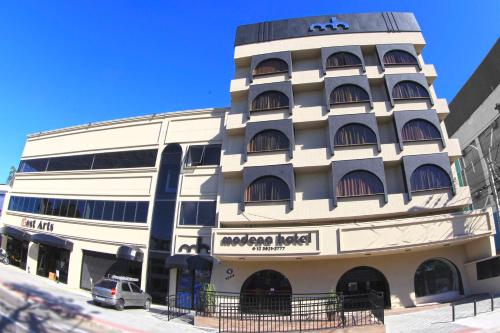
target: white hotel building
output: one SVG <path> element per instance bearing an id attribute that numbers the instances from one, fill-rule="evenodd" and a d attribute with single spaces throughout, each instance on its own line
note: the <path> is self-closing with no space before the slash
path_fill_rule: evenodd
<path id="1" fill-rule="evenodd" d="M 2 247 L 9 250 L 13 263 L 31 274 L 57 279 L 73 288 L 89 289 L 92 283 L 108 274 L 133 278 L 160 303 L 169 294 L 195 294 L 202 283 L 210 282 L 220 292 L 322 293 L 334 290 L 350 295 L 373 289 L 385 292 L 385 306 L 399 307 L 453 299 L 478 292 L 499 291 L 500 271 L 493 243 L 494 226 L 490 210 L 468 210 L 471 201 L 469 188 L 459 184 L 452 164 L 462 155 L 458 141 L 449 138 L 443 121 L 449 113 L 447 102 L 436 95 L 433 84 L 437 77 L 434 66 L 423 61 L 425 41 L 413 13 L 381 13 L 310 17 L 238 26 L 234 50 L 235 74 L 230 86 L 231 107 L 166 113 L 90 124 L 29 135 L 12 188 L 5 200 L 2 221 Z"/>

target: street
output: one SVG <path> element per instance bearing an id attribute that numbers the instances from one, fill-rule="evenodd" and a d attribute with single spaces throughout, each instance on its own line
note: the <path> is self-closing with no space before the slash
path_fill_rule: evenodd
<path id="1" fill-rule="evenodd" d="M 90 293 L 79 290 L 70 290 L 64 285 L 36 276 L 30 275 L 14 266 L 6 266 L 2 264 L 0 268 L 0 333 L 36 333 L 41 332 L 54 333 L 67 332 L 82 333 L 86 332 L 113 333 L 127 332 L 132 333 L 161 332 L 185 332 L 189 333 L 202 332 L 212 332 L 213 330 L 201 329 L 175 321 L 167 321 L 165 314 L 165 307 L 153 305 L 150 312 L 137 308 L 128 308 L 122 311 L 117 311 L 111 308 L 98 307 L 92 304 Z"/>

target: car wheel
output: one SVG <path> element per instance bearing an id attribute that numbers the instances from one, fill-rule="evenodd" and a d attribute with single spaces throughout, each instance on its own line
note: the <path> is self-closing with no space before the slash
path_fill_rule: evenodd
<path id="1" fill-rule="evenodd" d="M 144 304 L 144 308 L 145 310 L 149 310 L 151 306 L 151 300 L 147 299 Z"/>
<path id="2" fill-rule="evenodd" d="M 120 311 L 124 309 L 124 301 L 123 299 L 119 299 L 116 304 L 115 307 L 116 310 Z"/>

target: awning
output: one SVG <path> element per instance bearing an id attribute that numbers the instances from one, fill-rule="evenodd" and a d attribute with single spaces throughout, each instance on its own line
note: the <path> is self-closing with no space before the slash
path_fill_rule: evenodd
<path id="1" fill-rule="evenodd" d="M 72 242 L 62 238 L 51 235 L 39 233 L 37 234 L 32 235 L 31 240 L 32 242 L 45 245 L 59 248 L 67 250 L 72 251 L 73 247 L 73 243 Z"/>
<path id="2" fill-rule="evenodd" d="M 167 257 L 165 265 L 166 265 L 166 268 L 192 269 L 210 269 L 212 264 L 217 260 L 209 255 L 195 255 L 181 254 L 177 254 L 172 256 Z"/>
<path id="3" fill-rule="evenodd" d="M 132 246 L 120 246 L 117 251 L 116 255 L 117 259 L 122 259 L 140 262 L 142 262 L 144 257 L 144 254 L 140 248 Z"/>
<path id="4" fill-rule="evenodd" d="M 193 255 L 181 254 L 177 254 L 172 256 L 167 257 L 166 261 L 165 262 L 165 267 L 168 268 L 189 269 L 187 259 Z"/>
<path id="5" fill-rule="evenodd" d="M 4 234 L 16 239 L 23 241 L 30 241 L 31 235 L 28 233 L 14 227 L 9 226 L 5 226 L 0 228 L 0 234 Z"/>

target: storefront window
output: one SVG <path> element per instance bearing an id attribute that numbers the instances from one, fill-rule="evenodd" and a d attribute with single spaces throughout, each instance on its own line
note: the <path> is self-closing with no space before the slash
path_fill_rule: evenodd
<path id="1" fill-rule="evenodd" d="M 37 273 L 37 275 L 41 276 L 46 277 L 52 280 L 58 281 L 63 283 L 67 283 L 69 263 L 70 252 L 71 251 L 41 244 L 39 246 Z"/>
<path id="2" fill-rule="evenodd" d="M 425 262 L 419 266 L 415 274 L 414 282 L 415 284 L 415 293 L 417 297 L 420 297 L 445 293 L 452 291 L 459 291 L 459 281 L 457 269 L 450 262 L 439 259 L 432 259 Z"/>
<path id="3" fill-rule="evenodd" d="M 176 290 L 177 302 L 177 306 L 182 308 L 191 309 L 195 309 L 200 299 L 200 292 L 205 284 L 210 283 L 211 273 L 211 269 L 196 269 L 192 270 L 188 269 L 177 269 L 177 285 Z"/>
<path id="4" fill-rule="evenodd" d="M 7 244 L 6 248 L 9 258 L 11 265 L 18 267 L 24 270 L 26 267 L 28 253 L 28 249 L 29 243 L 25 241 L 8 236 L 7 237 Z"/>

